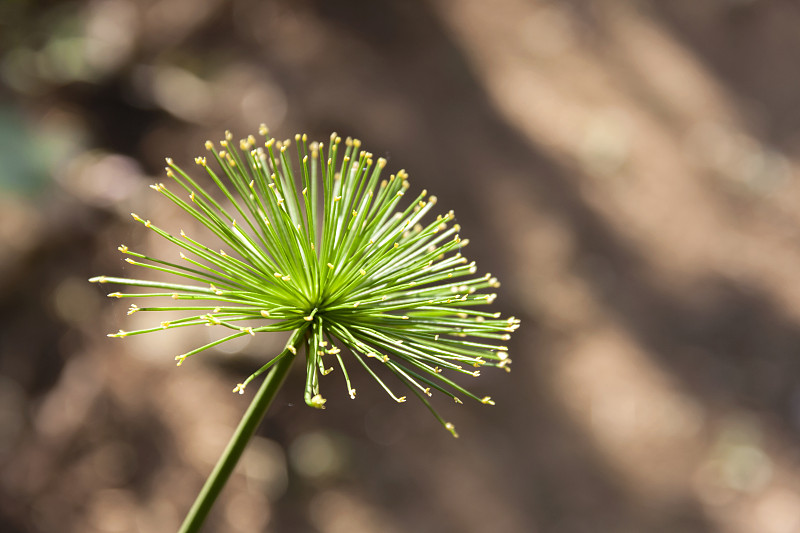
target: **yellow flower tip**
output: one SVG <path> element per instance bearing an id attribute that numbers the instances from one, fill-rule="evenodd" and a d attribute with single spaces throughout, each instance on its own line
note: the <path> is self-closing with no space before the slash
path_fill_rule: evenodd
<path id="1" fill-rule="evenodd" d="M 210 140 L 206 140 L 204 145 L 207 150 L 212 150 L 214 149 L 214 145 L 212 141 Z"/>
<path id="2" fill-rule="evenodd" d="M 122 244 L 118 247 L 118 250 L 123 253 L 127 253 L 129 249 L 128 248 L 126 245 Z"/>
<path id="3" fill-rule="evenodd" d="M 291 281 L 291 276 L 289 275 L 285 275 L 287 276 L 283 276 L 281 279 L 286 282 Z"/>
<path id="4" fill-rule="evenodd" d="M 169 157 L 166 157 L 165 160 L 168 165 L 173 165 L 173 159 Z"/>
<path id="5" fill-rule="evenodd" d="M 261 316 L 265 318 L 269 318 L 270 314 L 269 311 L 265 310 L 261 310 L 260 312 Z"/>
<path id="6" fill-rule="evenodd" d="M 233 134 L 228 130 L 226 130 L 224 134 L 225 135 L 225 139 L 226 141 L 230 141 L 233 140 Z"/>
<path id="7" fill-rule="evenodd" d="M 399 403 L 405 403 L 406 401 L 406 396 L 403 396 L 395 399 Z"/>
<path id="8" fill-rule="evenodd" d="M 463 404 L 463 403 L 458 397 L 454 397 L 454 399 L 455 403 L 459 404 Z"/>
<path id="9" fill-rule="evenodd" d="M 108 337 L 117 338 L 122 338 L 128 335 L 128 332 L 125 331 L 121 329 L 116 333 L 107 334 Z"/>
<path id="10" fill-rule="evenodd" d="M 286 347 L 288 351 L 295 355 L 297 354 L 297 350 L 294 345 L 290 345 Z"/>
<path id="11" fill-rule="evenodd" d="M 268 135 L 269 131 L 267 127 L 263 122 L 261 125 L 260 123 L 258 130 L 259 134 L 265 137 Z"/>
<path id="12" fill-rule="evenodd" d="M 434 369 L 434 372 L 437 373 L 441 373 L 442 371 L 443 370 L 439 367 L 437 365 Z"/>
<path id="13" fill-rule="evenodd" d="M 232 393 L 237 393 L 241 395 L 245 393 L 244 392 L 246 385 L 241 383 L 239 383 L 233 388 Z"/>
<path id="14" fill-rule="evenodd" d="M 137 262 L 131 258 L 127 258 L 124 260 L 130 264 L 134 264 Z"/>
<path id="15" fill-rule="evenodd" d="M 283 277 L 281 276 L 283 275 L 278 272 L 274 272 L 273 276 L 278 278 Z"/>
<path id="16" fill-rule="evenodd" d="M 455 429 L 454 425 L 452 423 L 448 422 L 443 426 L 453 435 L 454 438 L 459 438 L 459 436 Z"/>
<path id="17" fill-rule="evenodd" d="M 107 283 L 107 277 L 105 276 L 98 276 L 100 277 L 91 278 L 89 281 L 92 283 L 99 283 L 104 284 L 102 283 Z"/>
<path id="18" fill-rule="evenodd" d="M 174 173 L 171 168 L 166 168 L 166 173 L 168 177 L 173 178 L 175 177 Z"/>
<path id="19" fill-rule="evenodd" d="M 365 276 L 367 273 L 363 268 L 361 269 L 359 269 L 359 273 L 363 276 Z"/>
<path id="20" fill-rule="evenodd" d="M 185 360 L 187 356 L 184 354 L 185 355 L 180 355 L 175 357 L 176 362 L 177 360 L 177 365 L 178 367 L 182 366 L 182 365 Z"/>
<path id="21" fill-rule="evenodd" d="M 471 373 L 473 377 L 479 377 L 480 375 L 480 370 L 478 370 Z"/>
<path id="22" fill-rule="evenodd" d="M 322 371 L 322 375 L 324 376 L 329 374 L 335 369 L 332 367 L 325 369 Z"/>
<path id="23" fill-rule="evenodd" d="M 351 399 L 355 399 L 356 395 L 356 389 L 352 388 L 348 391 L 351 398 Z"/>
<path id="24" fill-rule="evenodd" d="M 488 395 L 480 400 L 481 402 L 482 403 L 488 405 L 495 405 L 495 403 Z"/>
<path id="25" fill-rule="evenodd" d="M 131 315 L 140 310 L 140 308 L 135 304 L 131 304 L 128 311 L 127 310 L 127 315 Z"/>
<path id="26" fill-rule="evenodd" d="M 313 407 L 319 409 L 325 409 L 324 403 L 325 404 L 327 400 L 320 395 L 318 394 L 311 398 L 310 405 Z"/>
<path id="27" fill-rule="evenodd" d="M 110 293 L 106 296 L 113 298 L 121 298 L 122 296 L 122 294 L 118 292 L 113 292 L 115 293 Z"/>
<path id="28" fill-rule="evenodd" d="M 309 322 L 313 320 L 313 315 L 308 315 L 310 316 L 303 316 L 304 320 Z"/>
<path id="29" fill-rule="evenodd" d="M 205 167 L 207 166 L 207 159 L 204 157 L 196 157 L 195 159 L 195 163 L 198 165 Z"/>
<path id="30" fill-rule="evenodd" d="M 174 293 L 170 296 L 173 297 L 171 298 L 176 300 L 180 298 L 180 295 L 178 293 Z"/>
<path id="31" fill-rule="evenodd" d="M 143 220 L 136 214 L 134 213 L 131 213 L 132 218 L 137 221 L 140 222 Z"/>
<path id="32" fill-rule="evenodd" d="M 358 307 L 360 303 L 361 302 L 355 302 L 353 305 L 354 308 Z"/>
<path id="33" fill-rule="evenodd" d="M 168 321 L 162 321 L 160 324 L 161 328 L 166 329 L 170 326 L 171 323 Z"/>

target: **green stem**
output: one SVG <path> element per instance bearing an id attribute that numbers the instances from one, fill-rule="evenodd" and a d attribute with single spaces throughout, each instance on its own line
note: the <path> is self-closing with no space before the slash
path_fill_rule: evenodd
<path id="1" fill-rule="evenodd" d="M 195 533 L 201 528 L 213 504 L 224 487 L 231 473 L 235 467 L 245 448 L 264 416 L 267 410 L 286 377 L 294 359 L 294 354 L 287 349 L 280 355 L 280 359 L 266 377 L 239 424 L 227 446 L 194 502 L 178 533 Z"/>

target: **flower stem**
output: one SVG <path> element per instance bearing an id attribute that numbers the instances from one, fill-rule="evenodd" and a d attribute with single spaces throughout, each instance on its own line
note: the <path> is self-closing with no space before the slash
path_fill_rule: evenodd
<path id="1" fill-rule="evenodd" d="M 294 359 L 294 354 L 287 351 L 281 355 L 279 360 L 266 377 L 240 422 L 226 448 L 205 483 L 180 528 L 179 533 L 195 533 L 201 528 L 215 501 L 224 487 L 231 473 L 235 467 L 245 448 L 264 416 L 273 399 L 283 383 Z"/>

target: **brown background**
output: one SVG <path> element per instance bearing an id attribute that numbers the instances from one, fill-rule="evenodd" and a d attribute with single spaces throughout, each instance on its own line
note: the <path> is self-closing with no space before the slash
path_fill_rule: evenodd
<path id="1" fill-rule="evenodd" d="M 446 0 L 381 2 L 209 0 L 47 2 L 8 0 L 0 4 L 0 528 L 1 532 L 174 532 L 248 401 L 229 389 L 280 347 L 281 336 L 263 335 L 234 349 L 209 353 L 176 370 L 173 356 L 206 339 L 208 330 L 109 340 L 104 333 L 142 323 L 124 315 L 128 302 L 108 299 L 85 279 L 96 274 L 145 275 L 123 263 L 115 249 L 120 243 L 166 257 L 177 254 L 129 220 L 131 210 L 175 231 L 188 222 L 146 187 L 161 177 L 165 154 L 188 168 L 206 138 L 219 139 L 226 128 L 243 137 L 265 121 L 279 138 L 301 131 L 324 140 L 332 130 L 364 139 L 366 148 L 410 172 L 412 186 L 438 195 L 442 211 L 453 208 L 471 244 L 467 255 L 503 281 L 496 307 L 524 321 L 510 343 L 514 372 L 485 372 L 473 387 L 496 398 L 498 406 L 437 404 L 462 434 L 454 441 L 416 401 L 397 406 L 364 376 L 357 376 L 358 399 L 351 402 L 336 372 L 323 382 L 330 409 L 320 413 L 302 405 L 302 371 L 293 374 L 211 517 L 207 532 L 790 533 L 800 531 L 800 9 L 792 0 L 620 1 Z"/>

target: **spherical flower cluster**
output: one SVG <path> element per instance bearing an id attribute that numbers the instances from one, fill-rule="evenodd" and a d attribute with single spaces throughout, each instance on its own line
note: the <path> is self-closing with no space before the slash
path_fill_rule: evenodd
<path id="1" fill-rule="evenodd" d="M 154 258 L 120 245 L 127 262 L 184 278 L 188 284 L 99 276 L 89 281 L 148 288 L 154 292 L 110 293 L 109 297 L 162 298 L 185 301 L 186 305 L 131 306 L 128 313 L 185 310 L 189 315 L 136 331 L 120 331 L 109 336 L 123 337 L 181 327 L 211 325 L 228 330 L 227 335 L 176 357 L 179 365 L 196 354 L 237 337 L 265 332 L 292 331 L 284 350 L 235 387 L 234 392 L 243 392 L 248 383 L 286 356 L 304 348 L 306 364 L 305 403 L 323 409 L 326 401 L 320 393 L 320 378 L 334 369 L 326 363 L 334 358 L 351 397 L 356 397 L 344 362 L 360 365 L 395 401 L 404 402 L 406 396 L 396 395 L 374 368 L 382 365 L 425 404 L 443 425 L 455 435 L 454 428 L 437 414 L 427 398 L 436 390 L 461 403 L 459 395 L 493 405 L 491 398 L 475 396 L 447 374 L 479 375 L 481 366 L 509 368 L 508 348 L 502 344 L 519 325 L 519 320 L 480 310 L 496 298 L 490 290 L 500 285 L 491 275 L 476 275 L 476 266 L 460 254 L 467 241 L 460 238 L 452 212 L 430 218 L 437 199 L 423 191 L 411 202 L 405 199 L 410 184 L 403 170 L 381 180 L 386 160 L 361 149 L 361 141 L 332 135 L 328 144 L 309 142 L 306 135 L 296 135 L 293 141 L 276 141 L 262 124 L 259 133 L 267 139 L 260 147 L 252 134 L 235 145 L 229 131 L 218 147 L 208 140 L 205 147 L 222 172 L 213 170 L 207 157 L 195 158 L 219 191 L 210 192 L 168 158 L 166 172 L 180 190 L 180 195 L 161 183 L 151 186 L 213 232 L 225 246 L 212 248 L 183 233 L 175 235 L 134 214 L 133 218 L 180 249 L 178 262 Z"/>

